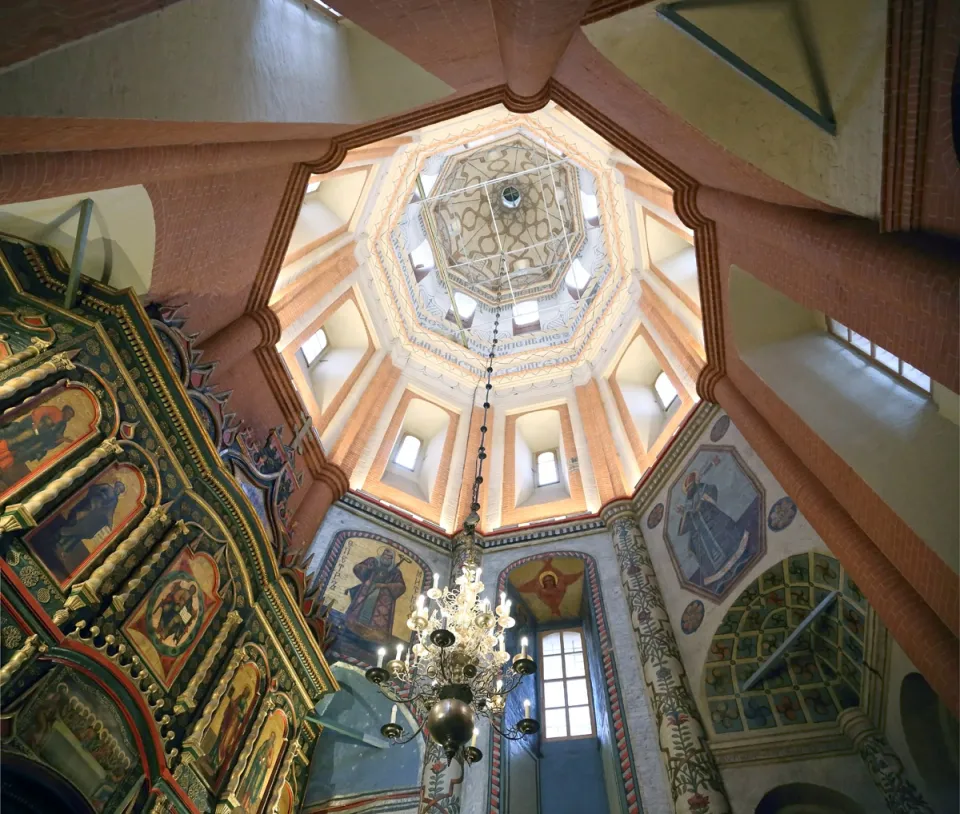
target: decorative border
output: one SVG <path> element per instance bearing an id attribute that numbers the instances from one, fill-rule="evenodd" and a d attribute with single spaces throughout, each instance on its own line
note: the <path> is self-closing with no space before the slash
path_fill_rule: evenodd
<path id="1" fill-rule="evenodd" d="M 608 628 L 596 562 L 592 556 L 581 551 L 550 551 L 549 557 L 570 557 L 582 560 L 585 564 L 585 585 L 589 585 L 590 602 L 594 615 L 602 658 L 602 667 L 605 680 L 611 728 L 616 741 L 616 748 L 623 779 L 623 792 L 628 814 L 642 814 L 643 809 L 639 793 L 637 776 L 624 712 L 620 701 L 621 695 L 613 645 Z M 501 737 L 498 741 L 494 740 L 491 757 L 491 771 L 488 786 L 488 814 L 508 814 L 502 807 L 500 779 L 502 775 L 501 757 L 505 748 L 505 740 Z M 545 555 L 541 554 L 516 560 L 500 572 L 498 579 L 498 591 L 506 590 L 506 585 L 509 574 L 518 567 L 527 563 L 544 559 Z"/>

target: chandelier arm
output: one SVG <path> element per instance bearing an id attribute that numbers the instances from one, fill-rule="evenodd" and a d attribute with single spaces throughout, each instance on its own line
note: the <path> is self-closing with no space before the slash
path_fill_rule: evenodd
<path id="1" fill-rule="evenodd" d="M 421 734 L 424 728 L 426 722 L 425 718 L 424 721 L 420 723 L 420 725 L 416 731 L 412 733 L 409 737 L 403 740 L 397 739 L 394 742 L 399 745 L 404 745 L 412 741 Z"/>

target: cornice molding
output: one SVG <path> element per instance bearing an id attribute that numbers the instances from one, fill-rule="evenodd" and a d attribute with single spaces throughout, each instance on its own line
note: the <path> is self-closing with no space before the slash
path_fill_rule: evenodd
<path id="1" fill-rule="evenodd" d="M 580 19 L 580 25 L 584 26 L 592 24 L 637 7 L 647 4 L 653 0 L 593 0 L 585 15 Z"/>

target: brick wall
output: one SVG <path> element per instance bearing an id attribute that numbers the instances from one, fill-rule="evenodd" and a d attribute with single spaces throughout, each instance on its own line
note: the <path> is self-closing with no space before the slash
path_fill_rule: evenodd
<path id="1" fill-rule="evenodd" d="M 585 384 L 574 389 L 590 456 L 590 460 L 597 485 L 601 504 L 629 493 L 624 475 L 606 417 L 596 380 L 592 379 Z"/>

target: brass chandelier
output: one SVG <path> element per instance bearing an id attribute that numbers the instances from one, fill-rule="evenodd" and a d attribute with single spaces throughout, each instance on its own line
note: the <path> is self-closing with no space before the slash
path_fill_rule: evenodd
<path id="1" fill-rule="evenodd" d="M 510 614 L 510 602 L 502 592 L 498 606 L 491 608 L 489 600 L 479 598 L 485 588 L 477 562 L 475 533 L 480 520 L 479 496 L 486 456 L 485 441 L 492 386 L 491 381 L 499 327 L 502 279 L 506 264 L 501 262 L 491 347 L 486 370 L 486 390 L 470 511 L 464 522 L 466 558 L 454 586 L 440 588 L 438 574 L 434 574 L 434 586 L 419 598 L 406 623 L 413 633 L 413 643 L 403 658 L 404 645 L 397 645 L 396 657 L 384 663 L 386 649 L 380 648 L 378 665 L 367 670 L 366 678 L 380 688 L 380 692 L 395 703 L 391 721 L 381 728 L 381 735 L 395 743 L 409 743 L 425 728 L 431 738 L 443 748 L 449 762 L 459 755 L 467 764 L 480 760 L 483 754 L 476 746 L 476 718 L 485 716 L 497 733 L 514 741 L 539 732 L 539 722 L 530 716 L 530 700 L 524 700 L 524 717 L 507 729 L 500 724 L 507 695 L 517 689 L 524 677 L 536 673 L 536 663 L 527 652 L 527 639 L 521 639 L 521 651 L 512 656 L 506 650 L 505 635 L 516 622 Z M 403 728 L 396 720 L 397 705 L 401 703 L 418 706 L 427 713 L 422 725 L 406 738 Z"/>

